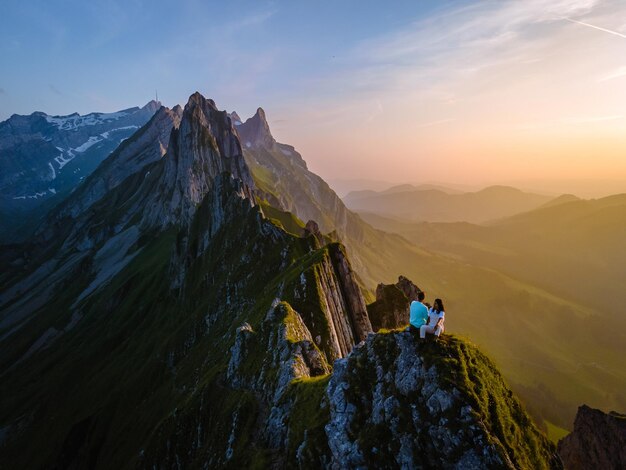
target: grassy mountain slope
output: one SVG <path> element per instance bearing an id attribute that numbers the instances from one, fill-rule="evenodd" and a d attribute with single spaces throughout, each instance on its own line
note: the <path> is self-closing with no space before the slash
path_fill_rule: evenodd
<path id="1" fill-rule="evenodd" d="M 554 216 L 546 215 L 546 221 L 525 221 L 522 215 L 508 220 L 517 222 L 505 231 L 505 220 L 486 227 L 467 223 L 445 224 L 409 224 L 378 215 L 362 214 L 364 220 L 347 210 L 319 177 L 306 169 L 299 154 L 285 155 L 278 144 L 270 148 L 251 148 L 246 151 L 246 159 L 260 188 L 278 188 L 283 200 L 277 200 L 302 218 L 315 218 L 315 213 L 322 213 L 323 229 L 336 231 L 346 246 L 356 271 L 370 290 L 379 282 L 394 283 L 400 273 L 415 281 L 427 294 L 427 300 L 442 296 L 448 311 L 447 329 L 469 337 L 492 355 L 516 390 L 520 393 L 538 421 L 545 420 L 562 428 L 570 428 L 579 402 L 588 402 L 600 406 L 624 407 L 624 376 L 620 364 L 624 343 L 620 328 L 606 328 L 604 311 L 594 301 L 580 302 L 587 294 L 587 287 L 617 295 L 623 263 L 615 262 L 614 278 L 598 263 L 590 268 L 586 261 L 597 256 L 584 254 L 586 246 L 596 247 L 597 227 L 588 229 L 586 238 L 569 231 L 573 251 L 561 250 L 573 254 L 553 263 L 553 248 L 568 247 L 557 227 L 567 227 L 565 219 L 553 224 L 555 233 L 543 242 L 546 248 L 535 252 L 523 228 L 542 227 Z M 620 240 L 622 229 L 608 228 L 605 237 Z M 563 210 L 570 204 L 566 201 L 537 211 Z M 613 253 L 618 261 L 623 251 L 615 243 L 605 254 Z M 501 187 L 482 192 L 497 199 Z M 515 236 L 517 243 L 511 246 L 499 242 Z M 549 200 L 543 196 L 532 203 L 536 207 Z M 554 289 L 555 284 L 567 285 L 569 289 Z M 544 234 L 535 234 L 533 239 L 541 239 Z"/>
<path id="2" fill-rule="evenodd" d="M 487 271 L 508 281 L 508 288 L 484 282 L 463 303 L 471 305 L 476 297 L 481 297 L 495 308 L 518 315 L 525 325 L 510 325 L 511 333 L 493 331 L 486 343 L 520 393 L 537 412 L 562 427 L 571 427 L 576 402 L 591 402 L 600 407 L 622 409 L 626 406 L 626 375 L 621 364 L 625 349 L 623 304 L 626 300 L 623 281 L 626 275 L 623 242 L 626 228 L 626 199 L 621 195 L 598 200 L 566 202 L 542 208 L 485 226 L 462 223 L 446 224 L 429 223 L 408 224 L 369 214 L 365 219 L 377 226 L 399 233 L 416 244 L 474 271 L 473 282 L 479 283 Z M 494 350 L 498 335 L 510 342 L 511 348 L 503 344 Z M 458 290 L 447 289 L 446 296 L 453 300 Z M 470 324 L 465 331 L 480 335 Z"/>
<path id="3" fill-rule="evenodd" d="M 250 391 L 225 389 L 220 377 L 225 373 L 236 328 L 245 322 L 259 328 L 274 298 L 279 295 L 318 322 L 309 326 L 314 335 L 326 336 L 325 328 L 320 319 L 323 306 L 314 276 L 317 264 L 324 258 L 325 248 L 311 251 L 312 239 L 295 238 L 260 218 L 258 211 L 247 209 L 234 215 L 214 236 L 208 249 L 191 264 L 186 281 L 179 291 L 170 290 L 171 258 L 181 234 L 172 229 L 150 240 L 128 266 L 107 285 L 80 304 L 81 319 L 48 348 L 25 359 L 14 368 L 11 364 L 37 336 L 36 324 L 58 311 L 71 311 L 70 303 L 85 286 L 78 282 L 59 295 L 53 304 L 43 308 L 27 327 L 1 343 L 3 359 L 1 394 L 0 423 L 12 423 L 9 440 L 4 442 L 2 461 L 20 468 L 129 468 L 176 455 L 189 464 L 206 459 L 224 463 L 233 413 L 241 412 L 242 419 L 237 428 L 238 437 L 229 466 L 251 465 L 255 450 L 248 448 L 259 406 Z M 195 236 L 202 238 L 207 228 L 202 207 L 194 224 Z M 304 276 L 311 287 L 305 303 L 296 296 Z M 169 445 L 178 449 L 168 456 L 162 454 Z M 39 449 L 36 453 L 22 452 L 26 445 Z M 193 430 L 186 420 L 194 420 Z M 172 433 L 178 441 L 170 443 Z M 59 329 L 67 325 L 59 321 Z"/>

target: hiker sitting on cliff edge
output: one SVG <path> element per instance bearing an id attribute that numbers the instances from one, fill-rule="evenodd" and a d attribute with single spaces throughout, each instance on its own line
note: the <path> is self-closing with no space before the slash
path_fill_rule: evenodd
<path id="1" fill-rule="evenodd" d="M 421 326 L 427 324 L 429 312 L 427 306 L 423 302 L 425 298 L 425 292 L 419 291 L 417 295 L 418 301 L 411 302 L 410 307 L 410 318 L 409 331 L 415 334 L 419 332 Z"/>
<path id="2" fill-rule="evenodd" d="M 440 298 L 435 299 L 433 307 L 429 309 L 428 315 L 429 317 L 428 324 L 422 325 L 420 328 L 420 338 L 424 339 L 427 332 L 428 333 L 433 334 L 438 337 L 444 330 L 444 325 L 445 315 L 443 303 Z"/>

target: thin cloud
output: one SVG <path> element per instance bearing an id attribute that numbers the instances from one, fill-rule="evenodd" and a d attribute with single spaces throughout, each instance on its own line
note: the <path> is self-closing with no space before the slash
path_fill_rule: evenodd
<path id="1" fill-rule="evenodd" d="M 626 35 L 616 31 L 604 28 L 584 22 L 565 17 L 564 19 L 570 22 L 581 25 L 611 34 L 626 39 Z"/>
<path id="2" fill-rule="evenodd" d="M 62 96 L 63 96 L 63 93 L 57 88 L 52 84 L 47 85 L 49 86 L 50 91 L 57 95 Z"/>
<path id="3" fill-rule="evenodd" d="M 423 128 L 430 127 L 447 123 L 453 122 L 457 120 L 456 118 L 447 118 L 445 119 L 444 119 L 433 121 L 422 123 L 417 125 L 416 127 L 419 128 Z"/>
<path id="4" fill-rule="evenodd" d="M 0 88 L 0 95 L 2 95 L 6 94 L 6 90 L 4 88 Z"/>
<path id="5" fill-rule="evenodd" d="M 622 115 L 610 115 L 606 116 L 601 116 L 579 117 L 575 117 L 562 119 L 561 122 L 568 124 L 578 124 L 593 123 L 598 122 L 609 121 L 621 119 L 625 116 Z"/>
<path id="6" fill-rule="evenodd" d="M 373 121 L 376 117 L 384 112 L 384 110 L 380 100 L 376 99 L 376 107 L 373 112 L 369 115 L 365 122 L 369 123 L 369 122 Z"/>
<path id="7" fill-rule="evenodd" d="M 626 76 L 626 66 L 621 66 L 613 72 L 598 79 L 598 82 L 602 82 Z"/>

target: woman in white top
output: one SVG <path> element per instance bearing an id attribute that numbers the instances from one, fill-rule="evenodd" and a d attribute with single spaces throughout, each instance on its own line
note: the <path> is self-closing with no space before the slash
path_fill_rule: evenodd
<path id="1" fill-rule="evenodd" d="M 428 315 L 429 317 L 428 324 L 420 326 L 420 338 L 424 339 L 427 332 L 428 333 L 438 336 L 444 331 L 444 327 L 445 315 L 443 303 L 441 299 L 437 298 L 434 302 L 433 307 L 429 309 Z"/>

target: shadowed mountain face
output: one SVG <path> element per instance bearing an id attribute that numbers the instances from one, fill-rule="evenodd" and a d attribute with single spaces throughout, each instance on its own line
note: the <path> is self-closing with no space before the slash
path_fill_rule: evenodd
<path id="1" fill-rule="evenodd" d="M 50 215 L 27 246 L 4 252 L 0 320 L 0 466 L 10 468 L 115 468 L 280 467 L 338 467 L 371 465 L 430 466 L 560 468 L 553 447 L 532 423 L 491 362 L 469 343 L 448 336 L 439 343 L 419 343 L 408 333 L 372 335 L 364 300 L 345 248 L 309 225 L 297 235 L 292 232 L 304 225 L 295 216 L 269 204 L 246 163 L 238 135 L 226 113 L 198 94 L 193 94 L 184 109 L 164 109 L 105 161 L 87 182 Z M 380 442 L 380 452 L 373 452 L 373 442 Z"/>
<path id="2" fill-rule="evenodd" d="M 371 213 L 393 218 L 406 222 L 454 222 L 461 221 L 477 223 L 481 223 L 534 209 L 551 200 L 551 197 L 523 192 L 514 188 L 502 186 L 492 186 L 477 192 L 469 193 L 455 193 L 441 188 L 423 189 L 399 187 L 380 192 L 364 191 L 350 193 L 343 199 L 348 208 L 357 212 Z"/>
<path id="3" fill-rule="evenodd" d="M 15 115 L 0 124 L 0 240 L 13 242 L 29 232 L 51 207 L 61 201 L 89 175 L 116 147 L 146 123 L 160 107 L 160 103 L 152 101 L 141 108 L 131 108 L 113 113 L 91 113 L 87 115 L 52 116 L 39 112 L 26 116 Z M 23 230 L 17 231 L 23 225 Z"/>

